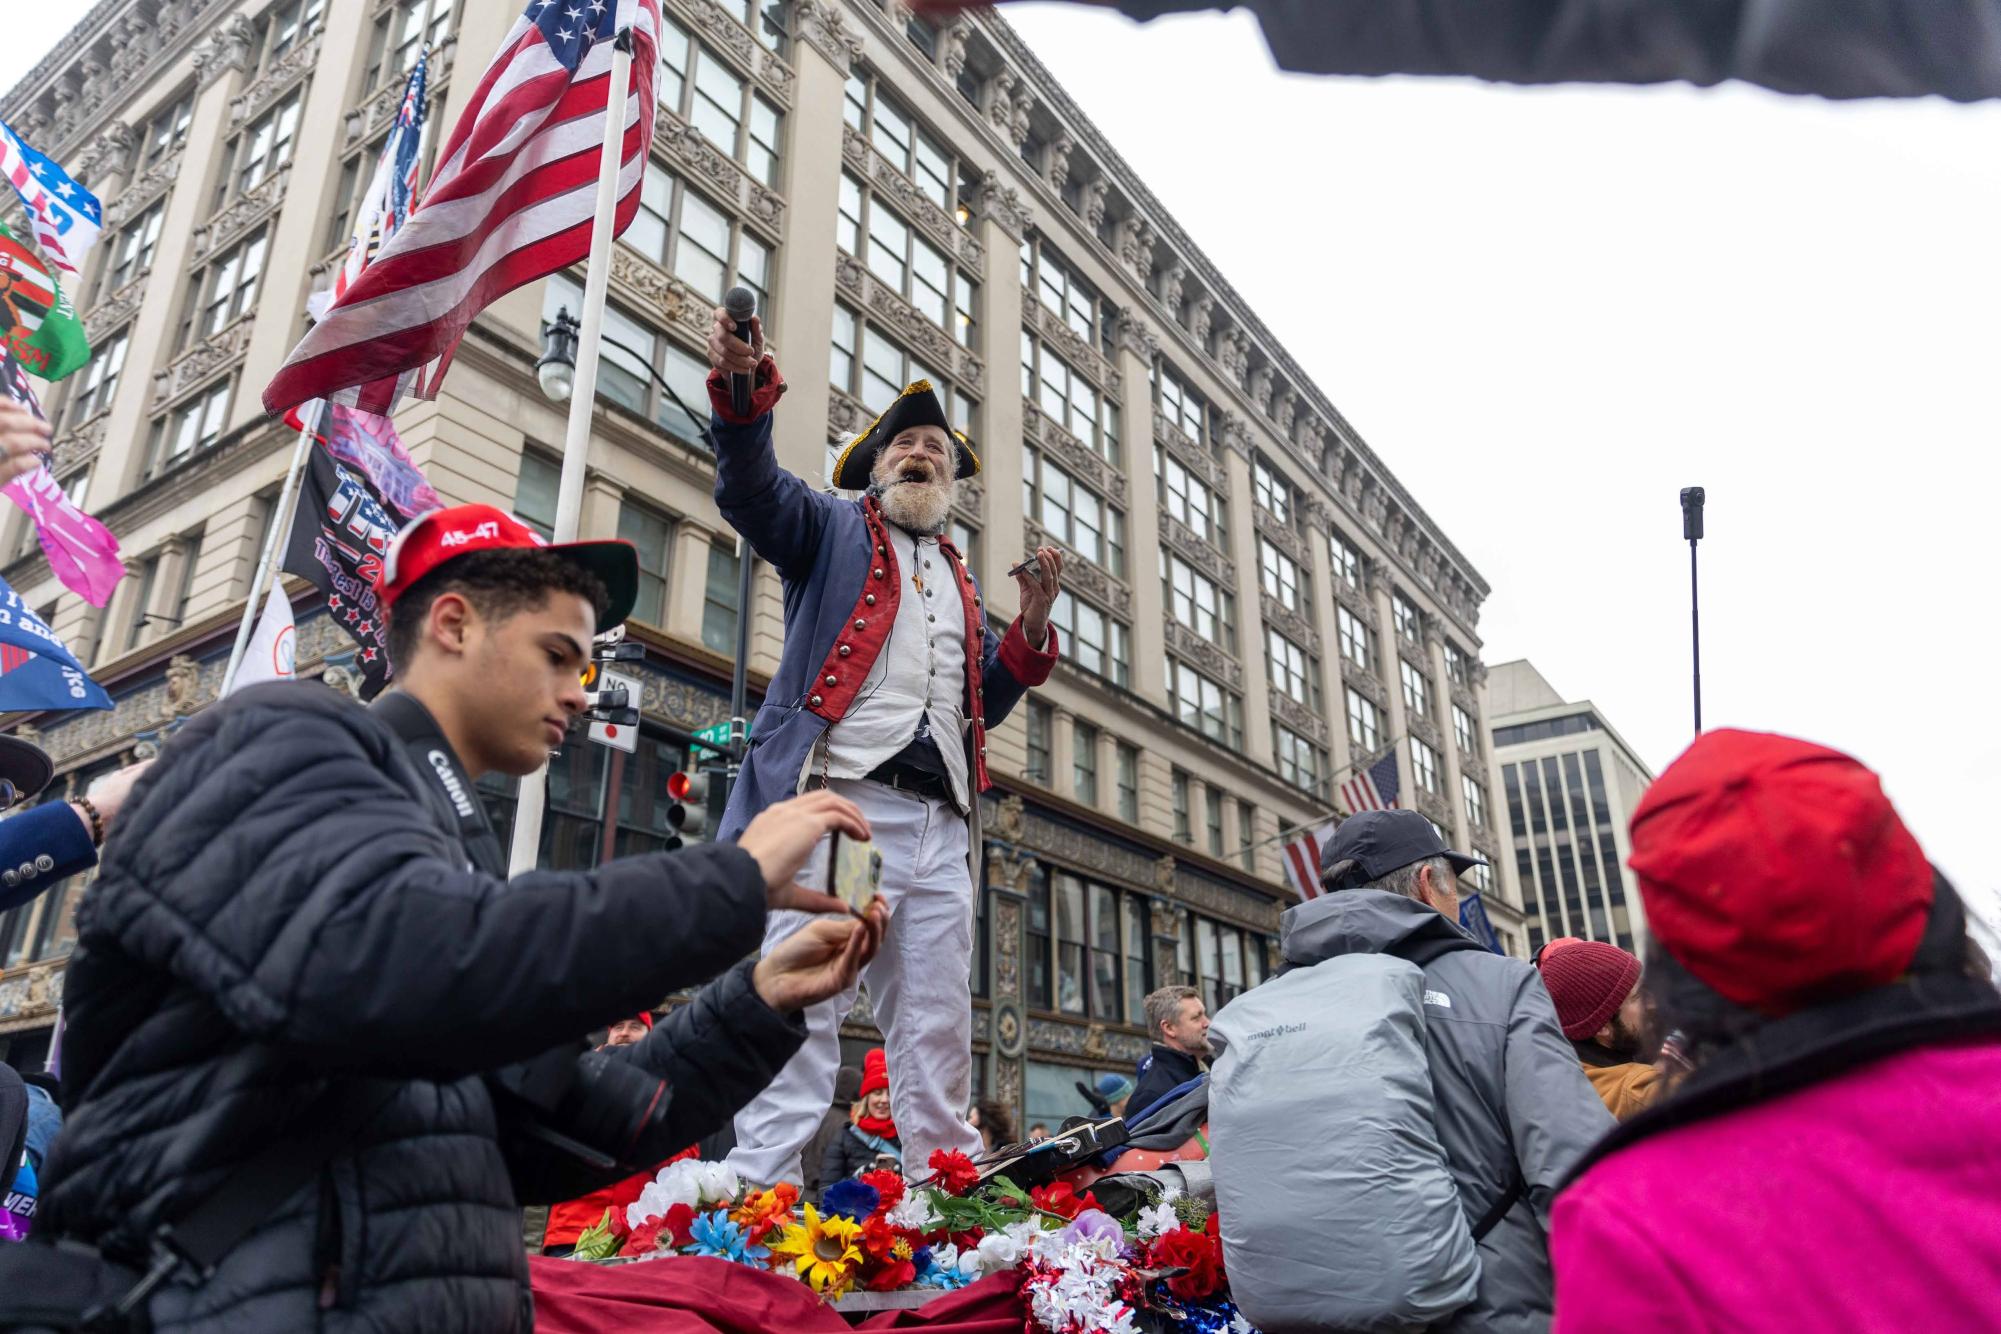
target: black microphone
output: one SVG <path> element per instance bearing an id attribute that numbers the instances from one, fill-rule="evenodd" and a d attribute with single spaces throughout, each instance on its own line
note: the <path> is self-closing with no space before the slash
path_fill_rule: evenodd
<path id="1" fill-rule="evenodd" d="M 1680 490 L 1680 498 L 1684 522 L 1684 540 L 1695 541 L 1704 537 L 1703 508 L 1705 500 L 1705 490 L 1701 487 L 1690 487 Z"/>
<path id="2" fill-rule="evenodd" d="M 733 335 L 747 344 L 753 342 L 751 321 L 756 311 L 756 296 L 749 288 L 737 286 L 730 289 L 724 297 L 724 308 L 733 322 Z M 751 415 L 752 393 L 752 376 L 741 373 L 731 373 L 731 396 L 733 412 L 737 417 L 746 419 Z"/>

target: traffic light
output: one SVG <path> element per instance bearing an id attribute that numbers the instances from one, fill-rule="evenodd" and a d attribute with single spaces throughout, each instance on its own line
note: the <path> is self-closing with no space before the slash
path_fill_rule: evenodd
<path id="1" fill-rule="evenodd" d="M 710 830 L 710 799 L 712 776 L 708 771 L 678 771 L 667 778 L 667 791 L 670 801 L 666 817 L 668 828 L 664 847 L 669 850 L 677 849 L 688 843 L 704 841 Z"/>

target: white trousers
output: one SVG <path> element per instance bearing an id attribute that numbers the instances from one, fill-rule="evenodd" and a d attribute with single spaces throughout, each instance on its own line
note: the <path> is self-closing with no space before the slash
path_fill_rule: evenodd
<path id="1" fill-rule="evenodd" d="M 968 821 L 946 800 L 919 797 L 872 781 L 832 779 L 829 788 L 858 805 L 870 823 L 874 845 L 883 856 L 882 897 L 891 912 L 880 950 L 862 972 L 878 1027 L 883 1030 L 892 1101 L 907 1176 L 926 1176 L 931 1152 L 943 1148 L 977 1154 L 982 1141 L 963 1116 L 970 1097 L 971 1017 L 969 982 L 974 897 L 968 869 Z M 806 1009 L 809 1038 L 772 1084 L 734 1118 L 737 1146 L 727 1160 L 742 1178 L 763 1185 L 802 1181 L 800 1154 L 831 1104 L 840 1059 L 839 1026 L 857 999 L 852 986 L 839 996 Z M 765 953 L 812 919 L 810 914 L 782 910 L 769 915 L 763 949 Z M 827 842 L 824 838 L 796 881 L 819 890 L 826 886 Z"/>

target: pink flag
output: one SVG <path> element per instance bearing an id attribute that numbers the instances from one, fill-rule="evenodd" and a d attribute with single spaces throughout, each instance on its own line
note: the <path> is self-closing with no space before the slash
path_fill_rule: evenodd
<path id="1" fill-rule="evenodd" d="M 31 517 L 52 570 L 63 585 L 95 606 L 105 607 L 118 580 L 126 573 L 116 538 L 102 524 L 70 503 L 45 462 L 36 471 L 7 483 L 2 490 Z"/>
<path id="2" fill-rule="evenodd" d="M 322 425 L 322 440 L 332 457 L 361 471 L 383 497 L 404 514 L 412 516 L 444 507 L 444 502 L 433 489 L 403 443 L 390 419 L 338 403 L 329 403 Z"/>

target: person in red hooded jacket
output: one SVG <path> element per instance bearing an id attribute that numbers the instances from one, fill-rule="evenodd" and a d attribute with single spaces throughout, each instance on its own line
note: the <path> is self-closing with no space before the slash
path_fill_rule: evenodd
<path id="1" fill-rule="evenodd" d="M 1649 788 L 1632 817 L 1631 858 L 1655 945 L 1645 971 L 1663 1025 L 1681 1030 L 1694 1070 L 1653 1107 L 1622 1123 L 1579 1162 L 1554 1205 L 1555 1334 L 1657 1330 L 1991 1330 L 2001 1285 L 2001 1130 L 1994 1115 L 2001 1078 L 2001 1003 L 1954 889 L 1928 862 L 1869 770 L 1848 755 L 1788 737 L 1724 730 L 1703 735 Z"/>

